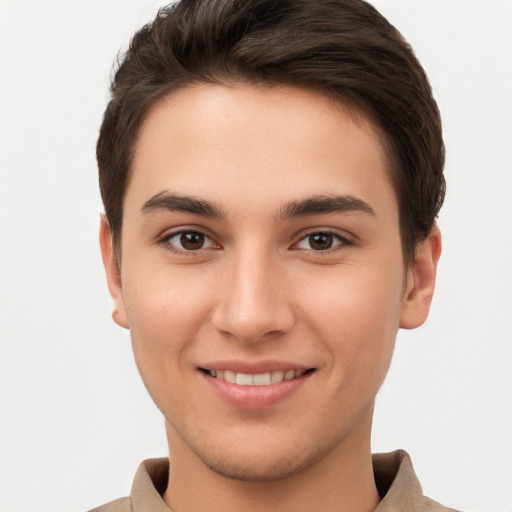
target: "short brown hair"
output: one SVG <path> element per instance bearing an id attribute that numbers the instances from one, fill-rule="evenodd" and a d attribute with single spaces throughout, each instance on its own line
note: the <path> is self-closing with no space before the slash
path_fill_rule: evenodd
<path id="1" fill-rule="evenodd" d="M 114 248 L 120 249 L 124 194 L 130 178 L 130 167 L 138 131 L 150 107 L 165 95 L 191 84 L 203 82 L 222 84 L 237 82 L 275 85 L 279 84 L 319 90 L 330 96 L 355 106 L 371 117 L 384 134 L 392 163 L 390 173 L 398 200 L 403 251 L 405 260 L 410 263 L 414 258 L 416 244 L 429 234 L 444 199 L 445 183 L 443 175 L 444 153 L 440 116 L 426 75 L 410 47 L 398 31 L 371 5 L 361 0 L 183 0 L 160 9 L 154 21 L 137 32 L 120 63 L 111 85 L 111 100 L 106 108 L 97 146 L 100 188 L 105 210 L 112 232 Z"/>

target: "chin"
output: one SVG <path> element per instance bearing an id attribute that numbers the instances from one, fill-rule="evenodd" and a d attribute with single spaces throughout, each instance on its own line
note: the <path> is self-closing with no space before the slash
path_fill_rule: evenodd
<path id="1" fill-rule="evenodd" d="M 195 454 L 206 467 L 218 474 L 236 481 L 268 482 L 285 479 L 300 473 L 312 465 L 333 448 L 327 445 L 308 446 L 298 442 L 290 443 L 291 439 L 284 440 L 272 439 L 252 439 L 248 436 L 243 442 L 231 440 L 231 442 L 221 443 L 215 447 L 211 445 L 206 446 L 202 444 L 193 446 L 189 444 Z"/>
<path id="2" fill-rule="evenodd" d="M 218 474 L 236 481 L 255 482 L 264 482 L 275 481 L 285 479 L 299 473 L 309 465 L 308 461 L 299 459 L 295 457 L 286 459 L 274 457 L 260 461 L 255 461 L 254 459 L 246 460 L 244 456 L 236 458 L 232 457 L 214 458 L 207 459 L 202 456 L 201 461 L 210 469 Z"/>

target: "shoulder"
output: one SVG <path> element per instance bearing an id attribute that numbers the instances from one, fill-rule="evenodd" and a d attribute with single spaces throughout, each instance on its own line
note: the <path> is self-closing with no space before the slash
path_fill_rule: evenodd
<path id="1" fill-rule="evenodd" d="M 419 512 L 460 512 L 454 509 L 446 507 L 435 501 L 427 497 L 423 496 L 420 500 L 417 510 Z"/>
<path id="2" fill-rule="evenodd" d="M 132 512 L 131 498 L 125 497 L 113 501 L 102 506 L 93 509 L 88 512 Z"/>
<path id="3" fill-rule="evenodd" d="M 397 510 L 404 512 L 458 512 L 454 509 L 445 507 L 439 503 L 425 496 L 414 470 L 410 456 L 403 450 L 397 450 L 391 453 L 373 454 L 373 462 L 375 482 L 382 499 L 375 512 L 393 512 Z"/>
<path id="4" fill-rule="evenodd" d="M 165 490 L 167 485 L 169 462 L 168 458 L 160 458 L 158 459 L 148 459 L 142 462 L 137 471 L 134 479 L 129 497 L 124 497 L 88 511 L 89 512 L 140 512 L 148 510 L 155 512 L 170 512 L 163 501 L 161 495 Z"/>

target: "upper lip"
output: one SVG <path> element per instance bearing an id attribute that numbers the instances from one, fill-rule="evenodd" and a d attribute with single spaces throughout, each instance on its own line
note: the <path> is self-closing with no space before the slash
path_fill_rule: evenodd
<path id="1" fill-rule="evenodd" d="M 313 368 L 307 365 L 294 363 L 289 361 L 273 360 L 250 361 L 232 360 L 227 360 L 223 361 L 218 361 L 206 362 L 198 367 L 205 370 L 228 370 L 236 373 L 255 374 L 261 374 L 276 371 L 283 371 L 285 372 L 290 370 L 299 371 L 305 371 Z"/>

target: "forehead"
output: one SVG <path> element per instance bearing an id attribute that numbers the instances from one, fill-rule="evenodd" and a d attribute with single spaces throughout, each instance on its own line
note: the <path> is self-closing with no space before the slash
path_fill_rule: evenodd
<path id="1" fill-rule="evenodd" d="M 169 189 L 189 195 L 203 196 L 236 209 L 240 198 L 248 205 L 251 199 L 265 200 L 265 204 L 319 194 L 339 193 L 363 196 L 379 188 L 391 190 L 388 172 L 388 158 L 379 129 L 364 115 L 319 93 L 296 88 L 241 85 L 225 86 L 199 83 L 166 96 L 151 108 L 140 130 L 132 164 L 132 174 L 125 201 L 141 204 L 156 193 Z"/>

